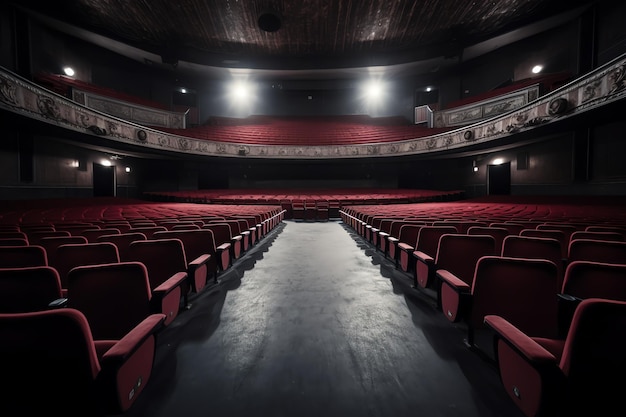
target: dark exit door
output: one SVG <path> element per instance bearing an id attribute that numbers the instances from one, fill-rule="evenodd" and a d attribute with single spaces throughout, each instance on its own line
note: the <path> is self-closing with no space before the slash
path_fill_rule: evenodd
<path id="1" fill-rule="evenodd" d="M 509 195 L 511 190 L 511 183 L 510 162 L 497 165 L 488 165 L 488 195 Z"/>
<path id="2" fill-rule="evenodd" d="M 116 192 L 115 170 L 115 166 L 106 166 L 95 163 L 93 165 L 93 193 L 94 197 L 98 197 L 115 196 Z"/>

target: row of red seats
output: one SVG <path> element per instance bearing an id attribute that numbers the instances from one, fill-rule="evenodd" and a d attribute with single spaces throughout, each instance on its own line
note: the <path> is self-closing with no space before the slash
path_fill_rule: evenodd
<path id="1" fill-rule="evenodd" d="M 489 356 L 498 367 L 503 386 L 512 399 L 526 415 L 575 415 L 582 410 L 588 415 L 615 404 L 615 386 L 605 383 L 614 371 L 619 375 L 626 370 L 620 351 L 626 346 L 626 230 L 623 223 L 606 222 L 605 215 L 615 209 L 610 207 L 585 214 L 584 218 L 572 218 L 559 222 L 556 216 L 547 218 L 533 228 L 530 221 L 517 223 L 516 217 L 533 210 L 528 207 L 507 208 L 491 218 L 485 213 L 494 211 L 477 208 L 474 218 L 467 212 L 465 218 L 437 218 L 433 210 L 430 218 L 385 219 L 385 215 L 359 217 L 359 206 L 342 211 L 343 220 L 366 240 L 392 259 L 401 271 L 409 273 L 416 288 L 433 296 L 439 311 L 452 323 L 464 323 L 467 332 L 466 343 L 473 349 Z M 406 229 L 406 243 L 388 234 L 398 221 L 400 230 Z M 601 404 L 579 399 L 587 391 L 608 402 Z M 562 242 L 566 242 L 567 258 L 563 257 Z M 440 207 L 444 217 L 448 214 L 445 207 Z M 483 336 L 481 346 L 477 335 Z"/>
<path id="2" fill-rule="evenodd" d="M 33 404 L 28 397 L 36 393 L 37 397 L 62 402 L 65 415 L 94 415 L 122 413 L 130 408 L 149 380 L 156 353 L 156 339 L 161 329 L 170 325 L 181 312 L 189 308 L 188 295 L 200 293 L 235 261 L 282 221 L 283 213 L 278 209 L 257 224 L 254 216 L 250 220 L 213 216 L 186 218 L 162 216 L 152 221 L 135 219 L 95 222 L 66 221 L 16 225 L 0 224 L 0 234 L 23 240 L 21 245 L 0 246 L 0 332 L 3 375 L 15 382 L 29 382 L 29 390 L 7 388 L 11 393 L 0 409 L 21 414 Z M 45 355 L 35 355 L 34 351 L 45 351 Z"/>

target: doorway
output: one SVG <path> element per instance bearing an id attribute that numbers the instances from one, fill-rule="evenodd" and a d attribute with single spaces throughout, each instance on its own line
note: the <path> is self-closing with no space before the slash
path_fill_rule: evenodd
<path id="1" fill-rule="evenodd" d="M 511 181 L 510 162 L 506 162 L 498 165 L 488 165 L 487 181 L 488 195 L 509 195 L 511 190 Z"/>
<path id="2" fill-rule="evenodd" d="M 115 166 L 107 166 L 96 163 L 93 163 L 93 193 L 94 197 L 114 197 L 116 194 L 116 189 Z"/>

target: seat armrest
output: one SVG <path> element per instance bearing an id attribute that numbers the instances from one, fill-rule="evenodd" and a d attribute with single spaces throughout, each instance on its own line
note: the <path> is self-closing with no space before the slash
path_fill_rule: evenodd
<path id="1" fill-rule="evenodd" d="M 380 233 L 379 231 L 379 236 L 382 237 L 389 237 L 389 233 L 381 231 Z"/>
<path id="2" fill-rule="evenodd" d="M 389 242 L 398 242 L 399 239 L 392 236 L 388 236 L 388 238 L 387 238 Z"/>
<path id="3" fill-rule="evenodd" d="M 152 290 L 153 296 L 164 295 L 170 293 L 174 289 L 182 284 L 186 280 L 188 276 L 188 272 L 178 272 L 172 276 L 162 283 L 157 287 Z"/>
<path id="4" fill-rule="evenodd" d="M 449 271 L 444 269 L 439 269 L 435 272 L 435 276 L 440 280 L 441 284 L 439 292 L 439 297 L 442 310 L 448 320 L 455 323 L 460 321 L 467 317 L 469 311 L 472 303 L 471 292 L 471 287 L 465 282 L 457 277 Z"/>
<path id="5" fill-rule="evenodd" d="M 188 270 L 189 278 L 193 291 L 198 292 L 206 285 L 208 277 L 208 263 L 211 259 L 211 254 L 204 254 L 191 261 L 188 265 Z"/>
<path id="6" fill-rule="evenodd" d="M 414 251 L 414 247 L 406 243 L 402 242 L 401 242 L 397 245 L 399 249 L 410 253 Z"/>
<path id="7" fill-rule="evenodd" d="M 166 316 L 163 314 L 152 314 L 148 316 L 119 340 L 104 354 L 102 359 L 103 365 L 108 362 L 122 363 L 127 358 L 147 339 L 162 329 Z"/>
<path id="8" fill-rule="evenodd" d="M 496 333 L 498 337 L 505 341 L 530 362 L 541 364 L 557 363 L 556 357 L 531 338 L 501 316 L 493 315 L 486 315 L 483 322 Z"/>
<path id="9" fill-rule="evenodd" d="M 217 253 L 218 252 L 225 251 L 230 249 L 231 243 L 224 243 L 220 245 L 216 248 Z"/>
<path id="10" fill-rule="evenodd" d="M 198 267 L 207 263 L 211 259 L 211 255 L 209 254 L 203 254 L 198 257 L 190 262 L 189 261 L 189 265 L 190 269 L 193 266 L 197 268 Z"/>
<path id="11" fill-rule="evenodd" d="M 447 270 L 441 269 L 436 271 L 436 276 L 440 279 L 446 284 L 459 293 L 470 293 L 471 289 L 470 285 L 465 282 L 457 277 L 452 273 Z"/>
<path id="12" fill-rule="evenodd" d="M 417 260 L 427 264 L 433 264 L 435 259 L 431 256 L 425 253 L 418 250 L 413 252 L 413 255 Z"/>

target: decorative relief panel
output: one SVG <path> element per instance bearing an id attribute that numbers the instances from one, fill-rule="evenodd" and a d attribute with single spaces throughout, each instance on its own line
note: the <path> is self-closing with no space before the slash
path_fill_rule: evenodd
<path id="1" fill-rule="evenodd" d="M 521 107 L 527 104 L 538 97 L 539 89 L 539 85 L 534 85 L 502 96 L 474 103 L 470 105 L 447 110 L 434 111 L 434 127 L 451 127 L 465 125 L 473 123 L 505 113 Z"/>
<path id="2" fill-rule="evenodd" d="M 378 157 L 421 154 L 466 147 L 499 139 L 515 133 L 576 115 L 626 98 L 626 54 L 619 58 L 592 72 L 585 77 L 577 80 L 510 112 L 442 134 L 385 144 L 314 146 L 290 146 L 246 145 L 243 153 L 241 143 L 228 143 L 197 139 L 173 135 L 107 115 L 40 89 L 25 79 L 0 68 L 0 108 L 51 124 L 90 135 L 96 135 L 115 142 L 130 143 L 154 149 L 166 149 L 173 152 L 189 154 L 238 157 L 320 159 Z M 490 107 L 496 112 L 496 103 L 491 102 Z"/>
<path id="3" fill-rule="evenodd" d="M 102 96 L 89 92 L 73 89 L 72 94 L 73 100 L 90 108 L 126 120 L 136 123 L 152 126 L 175 128 L 185 128 L 185 115 L 181 113 L 170 112 L 163 110 L 150 108 Z"/>

